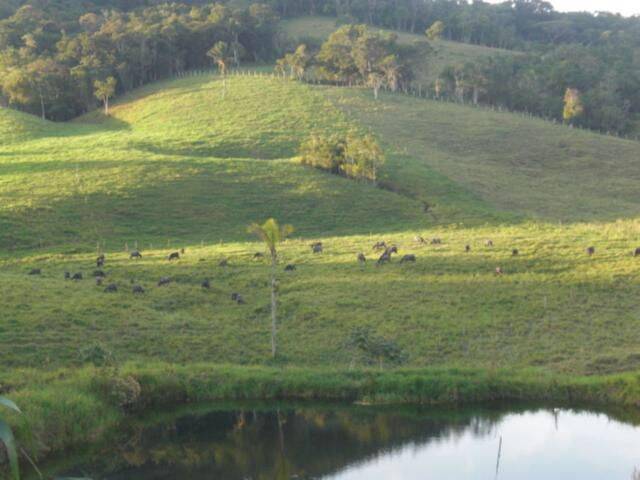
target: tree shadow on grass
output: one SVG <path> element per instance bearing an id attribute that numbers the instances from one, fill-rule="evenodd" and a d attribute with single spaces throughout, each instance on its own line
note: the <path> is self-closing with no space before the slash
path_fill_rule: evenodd
<path id="1" fill-rule="evenodd" d="M 75 194 L 30 208 L 5 211 L 0 214 L 0 245 L 8 249 L 28 249 L 36 246 L 63 247 L 74 245 L 79 248 L 95 249 L 96 241 L 105 241 L 111 244 L 138 241 L 148 244 L 176 241 L 191 243 L 219 241 L 244 241 L 251 238 L 245 229 L 253 222 L 276 216 L 282 223 L 294 224 L 298 237 L 313 238 L 320 236 L 364 234 L 374 231 L 402 231 L 413 225 L 420 225 L 425 218 L 416 202 L 371 186 L 297 167 L 283 162 L 229 161 L 205 162 L 190 161 L 137 163 L 135 175 L 152 179 L 122 193 L 114 190 L 120 180 L 114 179 L 113 192 L 107 183 L 102 191 L 85 195 Z M 114 167 L 114 163 L 86 162 L 82 166 L 91 166 L 95 179 L 109 180 L 107 172 L 102 178 L 99 170 Z M 50 172 L 55 179 L 55 170 L 76 168 L 66 164 L 54 170 L 44 164 L 30 164 L 27 168 Z M 162 168 L 165 178 L 145 177 L 145 173 L 153 172 Z M 16 166 L 5 166 L 10 171 Z"/>

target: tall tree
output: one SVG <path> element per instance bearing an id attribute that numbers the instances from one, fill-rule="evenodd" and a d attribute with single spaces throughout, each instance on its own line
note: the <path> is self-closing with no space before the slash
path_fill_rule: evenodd
<path id="1" fill-rule="evenodd" d="M 445 29 L 445 24 L 439 20 L 435 22 L 427 29 L 425 33 L 428 39 L 432 41 L 441 39 Z"/>
<path id="2" fill-rule="evenodd" d="M 117 84 L 117 80 L 111 76 L 103 81 L 97 80 L 94 83 L 94 94 L 99 100 L 103 102 L 104 107 L 105 115 L 109 115 L 109 99 L 115 95 Z"/>
<path id="3" fill-rule="evenodd" d="M 584 111 L 584 109 L 581 98 L 580 93 L 577 89 L 572 88 L 568 88 L 565 93 L 564 102 L 563 118 L 565 122 L 570 123 L 574 120 L 582 115 Z"/>
<path id="4" fill-rule="evenodd" d="M 229 66 L 230 62 L 234 60 L 233 52 L 230 48 L 228 42 L 220 41 L 215 43 L 213 47 L 207 52 L 207 56 L 213 60 L 217 66 L 222 76 L 225 77 Z"/>
<path id="5" fill-rule="evenodd" d="M 269 252 L 271 263 L 271 277 L 270 281 L 271 291 L 271 346 L 272 358 L 276 358 L 277 348 L 277 293 L 278 289 L 276 275 L 278 260 L 278 245 L 294 232 L 292 225 L 282 225 L 281 227 L 275 219 L 270 218 L 261 225 L 257 223 L 252 224 L 248 230 L 264 242 Z"/>

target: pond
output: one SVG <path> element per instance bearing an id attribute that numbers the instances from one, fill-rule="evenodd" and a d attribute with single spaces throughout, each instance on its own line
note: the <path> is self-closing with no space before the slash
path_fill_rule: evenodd
<path id="1" fill-rule="evenodd" d="M 624 417 L 567 409 L 513 408 L 482 408 L 446 410 L 422 407 L 375 407 L 336 405 L 256 405 L 204 407 L 194 410 L 159 415 L 142 420 L 132 420 L 123 434 L 109 446 L 96 449 L 79 458 L 62 458 L 45 468 L 49 475 L 85 476 L 96 480 L 199 479 L 248 480 L 320 479 L 333 480 L 461 480 L 468 479 L 551 480 L 581 479 L 633 480 L 635 467 L 640 468 L 640 428 L 615 418 L 635 418 L 633 413 Z"/>

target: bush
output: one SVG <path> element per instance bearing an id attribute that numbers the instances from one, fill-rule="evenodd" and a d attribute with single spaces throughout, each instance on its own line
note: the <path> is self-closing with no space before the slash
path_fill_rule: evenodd
<path id="1" fill-rule="evenodd" d="M 115 372 L 106 372 L 105 374 L 97 376 L 94 380 L 93 384 L 95 389 L 99 392 L 101 397 L 105 398 L 109 404 L 114 405 L 124 410 L 132 410 L 140 403 L 141 395 L 141 387 L 139 382 L 132 375 L 120 376 Z"/>
<path id="2" fill-rule="evenodd" d="M 97 367 L 103 367 L 112 366 L 115 362 L 112 352 L 101 344 L 96 343 L 96 344 L 89 345 L 84 347 L 79 350 L 79 357 L 81 364 L 90 363 Z"/>
<path id="3" fill-rule="evenodd" d="M 400 346 L 393 341 L 377 335 L 372 332 L 370 328 L 364 327 L 353 329 L 346 342 L 346 346 L 354 351 L 355 356 L 354 361 L 359 360 L 367 364 L 372 365 L 377 364 L 381 370 L 385 362 L 394 365 L 401 365 L 407 361 L 407 356 Z"/>
<path id="4" fill-rule="evenodd" d="M 350 134 L 345 137 L 338 135 L 326 136 L 314 135 L 300 146 L 299 153 L 303 164 L 312 166 L 339 175 L 351 178 L 376 182 L 378 170 L 384 164 L 384 153 L 373 136 L 369 135 L 362 137 Z"/>

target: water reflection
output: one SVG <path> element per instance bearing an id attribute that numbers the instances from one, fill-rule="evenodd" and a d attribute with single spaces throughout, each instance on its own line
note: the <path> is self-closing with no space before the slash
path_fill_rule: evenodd
<path id="1" fill-rule="evenodd" d="M 328 406 L 266 408 L 257 406 L 234 410 L 218 410 L 188 413 L 175 418 L 160 418 L 131 425 L 126 435 L 118 441 L 121 447 L 104 449 L 90 459 L 79 462 L 72 468 L 54 468 L 56 474 L 76 475 L 89 474 L 96 479 L 177 479 L 274 480 L 297 479 L 353 480 L 502 479 L 532 480 L 547 479 L 630 479 L 635 466 L 640 464 L 640 428 L 610 419 L 607 415 L 582 412 L 543 410 L 464 410 L 446 411 L 410 408 L 380 410 L 366 407 Z"/>

